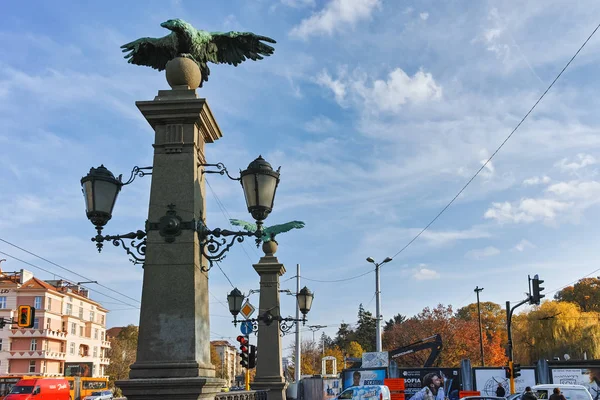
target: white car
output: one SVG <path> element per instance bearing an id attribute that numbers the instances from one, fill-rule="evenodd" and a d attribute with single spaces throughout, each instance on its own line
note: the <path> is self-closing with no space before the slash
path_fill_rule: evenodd
<path id="1" fill-rule="evenodd" d="M 109 390 L 103 390 L 101 391 L 96 391 L 92 392 L 90 396 L 86 396 L 83 400 L 113 400 L 113 393 Z"/>
<path id="2" fill-rule="evenodd" d="M 564 395 L 567 400 L 593 400 L 593 398 L 589 392 L 584 386 L 580 385 L 572 385 L 566 384 L 562 385 L 556 384 L 541 384 L 541 385 L 532 386 L 532 390 L 538 399 L 549 399 L 553 392 L 554 388 L 559 388 L 561 393 Z"/>

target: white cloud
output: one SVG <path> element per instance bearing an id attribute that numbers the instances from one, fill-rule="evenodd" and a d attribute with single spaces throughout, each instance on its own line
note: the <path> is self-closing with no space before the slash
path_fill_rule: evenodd
<path id="1" fill-rule="evenodd" d="M 542 221 L 549 222 L 555 220 L 559 212 L 572 208 L 573 204 L 551 199 L 540 199 L 526 198 L 514 203 L 504 202 L 500 203 L 496 202 L 492 203 L 492 207 L 487 210 L 483 216 L 487 219 L 493 219 L 501 223 L 529 223 L 537 221 Z"/>
<path id="2" fill-rule="evenodd" d="M 523 181 L 523 185 L 526 186 L 532 186 L 542 184 L 547 184 L 551 181 L 550 177 L 544 175 L 544 176 L 540 177 L 536 176 L 529 178 L 528 178 Z"/>
<path id="3" fill-rule="evenodd" d="M 528 248 L 536 248 L 536 246 L 527 240 L 526 239 L 522 239 L 519 243 L 517 243 L 513 249 L 515 251 L 523 252 L 524 251 Z"/>
<path id="4" fill-rule="evenodd" d="M 440 275 L 437 271 L 420 266 L 414 273 L 413 276 L 416 280 L 429 280 L 440 279 Z"/>
<path id="5" fill-rule="evenodd" d="M 480 249 L 476 249 L 468 251 L 465 255 L 466 258 L 475 259 L 473 260 L 478 260 L 500 254 L 500 250 L 495 247 L 491 246 L 490 246 Z"/>
<path id="6" fill-rule="evenodd" d="M 346 94 L 346 85 L 340 80 L 335 80 L 331 77 L 327 71 L 322 71 L 316 78 L 316 83 L 329 89 L 334 93 L 336 100 L 340 105 L 344 102 Z"/>
<path id="7" fill-rule="evenodd" d="M 315 133 L 322 133 L 330 131 L 336 127 L 336 123 L 329 118 L 323 115 L 319 115 L 308 121 L 304 125 L 305 130 Z"/>
<path id="8" fill-rule="evenodd" d="M 290 35 L 296 37 L 306 39 L 311 36 L 315 35 L 326 34 L 330 35 L 337 31 L 347 27 L 355 25 L 358 21 L 370 18 L 373 11 L 381 5 L 381 0 L 331 0 L 323 9 L 315 13 L 302 21 L 290 31 Z"/>
<path id="9" fill-rule="evenodd" d="M 457 230 L 445 231 L 427 230 L 420 236 L 429 242 L 433 245 L 443 245 L 460 240 L 466 240 L 484 238 L 490 237 L 489 233 L 477 228 L 473 228 L 466 230 Z M 419 229 L 410 230 L 411 234 L 418 233 Z"/>
<path id="10" fill-rule="evenodd" d="M 564 158 L 556 163 L 555 165 L 563 171 L 565 172 L 569 172 L 573 173 L 590 165 L 593 165 L 597 163 L 597 160 L 592 156 L 588 154 L 580 153 L 576 155 L 575 160 L 569 162 L 568 158 Z"/>
<path id="11" fill-rule="evenodd" d="M 425 12 L 423 12 L 419 14 L 420 18 L 425 21 L 426 20 L 429 18 L 429 13 Z"/>
<path id="12" fill-rule="evenodd" d="M 600 182 L 594 181 L 571 181 L 567 182 L 559 182 L 548 187 L 547 191 L 563 198 L 564 199 L 587 200 L 591 199 L 596 200 L 600 199 Z"/>

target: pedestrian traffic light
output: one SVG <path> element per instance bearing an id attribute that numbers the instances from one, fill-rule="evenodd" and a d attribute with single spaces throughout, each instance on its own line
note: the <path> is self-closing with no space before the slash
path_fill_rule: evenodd
<path id="1" fill-rule="evenodd" d="M 521 377 L 521 368 L 520 364 L 513 363 L 513 371 L 512 369 L 513 374 L 513 378 L 518 378 L 520 375 Z"/>
<path id="2" fill-rule="evenodd" d="M 545 297 L 545 295 L 541 293 L 545 288 L 540 286 L 544 281 L 539 279 L 539 276 L 536 274 L 532 280 L 532 292 L 533 290 L 531 304 L 533 304 L 540 305 L 541 299 Z"/>
<path id="3" fill-rule="evenodd" d="M 504 367 L 505 371 L 505 377 L 508 379 L 512 378 L 511 377 L 511 371 L 510 367 Z"/>
<path id="4" fill-rule="evenodd" d="M 18 307 L 17 320 L 17 325 L 22 328 L 31 328 L 34 326 L 35 308 L 30 306 L 23 305 Z"/>
<path id="5" fill-rule="evenodd" d="M 249 342 L 247 337 L 242 335 L 239 335 L 236 339 L 240 344 L 239 348 L 241 353 L 240 355 L 241 359 L 240 363 L 242 367 L 247 368 L 248 368 L 248 359 L 249 353 L 248 355 L 249 347 L 248 349 Z"/>
<path id="6" fill-rule="evenodd" d="M 252 345 L 249 346 L 248 366 L 249 369 L 252 369 L 256 367 L 257 350 L 256 346 Z"/>

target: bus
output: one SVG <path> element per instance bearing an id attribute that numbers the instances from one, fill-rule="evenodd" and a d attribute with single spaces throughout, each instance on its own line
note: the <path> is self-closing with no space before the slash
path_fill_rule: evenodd
<path id="1" fill-rule="evenodd" d="M 63 377 L 68 381 L 70 388 L 70 398 L 73 400 L 81 400 L 87 396 L 91 395 L 92 391 L 104 390 L 108 390 L 108 378 L 76 377 L 71 376 L 69 377 Z M 0 376 L 0 400 L 3 400 L 13 386 L 20 380 L 24 378 L 31 379 L 45 378 L 41 376 L 17 375 L 9 375 L 7 376 Z"/>

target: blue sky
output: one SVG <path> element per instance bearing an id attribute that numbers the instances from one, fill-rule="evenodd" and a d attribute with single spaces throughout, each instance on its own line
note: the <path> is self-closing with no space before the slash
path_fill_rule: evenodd
<path id="1" fill-rule="evenodd" d="M 307 280 L 336 280 L 356 276 L 372 268 L 364 259 L 392 257 L 439 212 L 506 137 L 598 23 L 600 3 L 593 1 L 495 1 L 271 0 L 216 2 L 168 1 L 29 4 L 6 3 L 0 35 L 0 202 L 0 237 L 135 299 L 140 298 L 142 269 L 129 263 L 125 252 L 108 244 L 100 255 L 89 240 L 95 231 L 85 216 L 79 180 L 92 167 L 104 163 L 113 173 L 128 175 L 132 167 L 151 165 L 153 132 L 134 105 L 136 100 L 149 100 L 167 86 L 163 74 L 149 68 L 128 65 L 118 46 L 143 36 L 159 37 L 168 33 L 159 23 L 171 18 L 183 18 L 196 27 L 211 31 L 251 31 L 277 39 L 275 55 L 260 62 L 247 62 L 238 67 L 212 65 L 210 80 L 198 93 L 207 99 L 225 137 L 205 149 L 210 162 L 224 162 L 232 172 L 244 167 L 259 154 L 281 169 L 281 183 L 268 225 L 302 219 L 307 227 L 281 236 L 278 257 L 287 267 L 281 288 L 295 290 L 295 267 L 298 262 Z M 520 300 L 527 289 L 527 275 L 539 273 L 550 291 L 595 271 L 600 197 L 599 164 L 598 69 L 600 38 L 594 37 L 542 103 L 483 172 L 429 230 L 382 269 L 382 311 L 386 319 L 397 313 L 409 315 L 439 303 L 463 306 L 475 300 L 474 286 L 484 287 L 482 300 L 499 302 Z M 309 324 L 327 325 L 325 332 L 333 336 L 340 322 L 354 322 L 360 302 L 374 312 L 374 274 L 338 283 L 303 280 L 316 294 Z M 207 224 L 211 227 L 228 227 L 227 216 L 249 220 L 240 186 L 223 177 L 209 176 Z M 123 233 L 141 228 L 146 218 L 150 178 L 139 178 L 122 191 L 105 233 Z M 250 242 L 234 247 L 222 264 L 223 271 L 242 292 L 258 288 L 258 278 L 251 266 L 260 256 Z M 224 302 L 231 285 L 217 267 L 210 272 L 212 339 L 237 336 Z M 92 296 L 111 309 L 107 325 L 138 324 L 139 303 L 97 287 L 120 301 L 93 292 Z M 75 281 L 81 278 L 0 242 L 0 250 Z M 53 276 L 1 254 L 3 270 L 27 268 L 46 280 Z M 293 297 L 282 296 L 282 313 L 294 314 Z"/>

